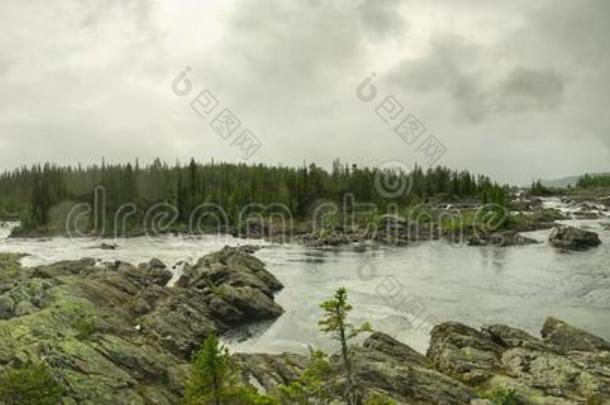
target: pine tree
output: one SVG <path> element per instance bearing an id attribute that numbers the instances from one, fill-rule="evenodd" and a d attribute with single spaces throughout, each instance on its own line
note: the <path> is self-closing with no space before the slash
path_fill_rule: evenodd
<path id="1" fill-rule="evenodd" d="M 211 334 L 205 341 L 201 350 L 195 354 L 193 364 L 192 376 L 186 388 L 186 403 L 191 404 L 206 403 L 208 400 L 210 404 L 221 405 L 223 399 L 226 393 L 226 389 L 231 372 L 230 355 L 229 357 L 228 349 L 221 345 L 217 337 Z"/>
<path id="2" fill-rule="evenodd" d="M 355 383 L 350 354 L 349 341 L 364 332 L 372 332 L 370 324 L 366 323 L 358 327 L 355 327 L 347 321 L 347 316 L 353 308 L 347 301 L 347 292 L 345 288 L 339 288 L 336 292 L 333 298 L 323 302 L 320 306 L 325 311 L 325 317 L 319 323 L 322 332 L 330 334 L 332 338 L 340 342 L 342 359 L 346 383 L 344 394 L 343 396 L 348 405 L 360 405 L 362 402 L 362 393 Z"/>
<path id="3" fill-rule="evenodd" d="M 201 349 L 193 357 L 191 377 L 186 387 L 185 405 L 278 405 L 277 401 L 266 396 L 257 394 L 256 390 L 242 386 L 238 382 L 237 369 L 230 356 L 228 349 L 220 343 L 218 338 L 212 334 L 205 340 Z"/>

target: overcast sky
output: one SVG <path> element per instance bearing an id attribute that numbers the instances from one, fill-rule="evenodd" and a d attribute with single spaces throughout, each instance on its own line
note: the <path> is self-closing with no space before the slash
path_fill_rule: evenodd
<path id="1" fill-rule="evenodd" d="M 228 108 L 263 144 L 247 162 L 294 164 L 315 162 L 328 167 L 334 158 L 370 166 L 397 160 L 409 165 L 427 162 L 416 142 L 409 146 L 375 113 L 375 107 L 389 94 L 404 106 L 403 115 L 412 114 L 427 128 L 420 141 L 433 134 L 447 149 L 438 164 L 485 173 L 500 181 L 525 184 L 534 178 L 553 178 L 590 171 L 610 170 L 610 0 L 508 0 L 504 1 L 404 0 L 298 0 L 202 1 L 52 0 L 5 1 L 0 2 L 0 167 L 4 169 L 40 161 L 68 163 L 135 160 L 148 161 L 157 156 L 172 162 L 176 159 L 242 161 L 242 152 L 210 128 L 210 122 L 222 108 Z M 210 116 L 202 118 L 191 109 L 190 102 L 205 88 L 220 102 Z M 172 91 L 172 80 L 189 65 L 192 92 L 180 97 Z M 373 72 L 377 98 L 365 103 L 356 96 L 357 86 Z"/>

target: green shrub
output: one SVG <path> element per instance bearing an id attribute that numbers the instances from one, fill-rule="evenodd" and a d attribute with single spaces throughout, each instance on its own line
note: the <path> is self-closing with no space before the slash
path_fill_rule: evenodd
<path id="1" fill-rule="evenodd" d="M 53 377 L 44 363 L 30 364 L 24 367 L 16 369 L 10 369 L 0 374 L 0 403 L 8 405 L 54 405 L 60 402 L 64 392 L 63 388 Z"/>
<path id="2" fill-rule="evenodd" d="M 336 388 L 333 382 L 333 372 L 327 358 L 326 354 L 319 350 L 310 350 L 310 366 L 303 372 L 299 378 L 287 385 L 279 386 L 279 396 L 281 404 L 288 404 L 307 405 L 312 403 L 321 404 L 326 404 L 330 402 L 336 393 Z"/>
<path id="3" fill-rule="evenodd" d="M 186 395 L 184 403 L 190 405 L 278 405 L 278 401 L 263 395 L 259 395 L 255 389 L 240 385 L 237 376 L 237 370 L 230 356 L 228 349 L 221 344 L 216 336 L 210 335 L 204 342 L 201 349 L 193 356 L 191 377 L 186 385 Z"/>

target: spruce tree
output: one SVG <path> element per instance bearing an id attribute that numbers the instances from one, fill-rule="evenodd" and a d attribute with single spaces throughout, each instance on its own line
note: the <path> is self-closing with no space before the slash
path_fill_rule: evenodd
<path id="1" fill-rule="evenodd" d="M 355 327 L 347 321 L 347 316 L 353 308 L 348 302 L 347 297 L 347 292 L 345 288 L 339 288 L 331 299 L 323 302 L 320 306 L 324 311 L 325 315 L 323 319 L 318 322 L 322 332 L 330 334 L 332 338 L 339 341 L 341 349 L 341 355 L 345 380 L 345 388 L 343 397 L 348 405 L 358 405 L 362 404 L 362 394 L 360 389 L 355 383 L 350 353 L 349 341 L 364 332 L 372 332 L 371 326 L 368 323 Z"/>
<path id="2" fill-rule="evenodd" d="M 269 397 L 257 393 L 255 389 L 240 385 L 238 381 L 238 371 L 230 356 L 228 349 L 220 343 L 218 337 L 212 334 L 205 340 L 201 349 L 195 353 L 192 363 L 192 373 L 186 387 L 185 405 L 278 405 L 277 401 Z"/>

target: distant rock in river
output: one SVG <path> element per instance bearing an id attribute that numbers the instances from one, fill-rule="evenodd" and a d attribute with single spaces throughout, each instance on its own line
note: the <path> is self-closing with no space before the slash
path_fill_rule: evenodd
<path id="1" fill-rule="evenodd" d="M 570 226 L 562 226 L 553 228 L 549 237 L 549 242 L 553 245 L 562 248 L 574 250 L 581 250 L 597 246 L 601 244 L 601 241 L 598 234 L 594 232 L 581 229 Z"/>

